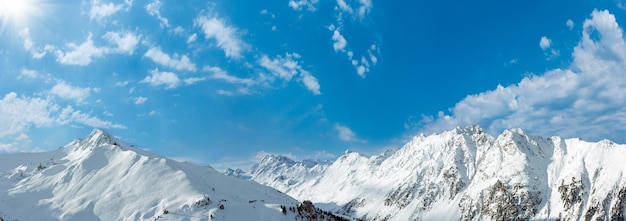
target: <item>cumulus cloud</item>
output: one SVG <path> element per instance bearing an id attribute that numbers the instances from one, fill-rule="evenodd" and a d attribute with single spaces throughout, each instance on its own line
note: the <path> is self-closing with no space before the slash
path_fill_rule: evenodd
<path id="1" fill-rule="evenodd" d="M 241 57 L 245 47 L 246 47 L 242 40 L 241 40 L 237 34 L 237 29 L 233 27 L 226 25 L 225 21 L 216 17 L 200 16 L 194 20 L 194 25 L 201 28 L 206 39 L 212 39 L 216 42 L 218 47 L 222 49 L 227 57 L 234 58 L 236 59 Z"/>
<path id="2" fill-rule="evenodd" d="M 335 51 L 344 51 L 347 44 L 347 42 L 343 35 L 340 33 L 338 29 L 335 29 L 333 32 L 332 38 L 333 42 L 333 47 Z"/>
<path id="3" fill-rule="evenodd" d="M 158 48 L 152 47 L 143 55 L 149 58 L 155 62 L 161 65 L 179 70 L 186 70 L 194 73 L 197 69 L 195 64 L 191 62 L 187 55 L 180 56 L 175 53 L 173 57 L 165 53 Z"/>
<path id="4" fill-rule="evenodd" d="M 366 142 L 363 140 L 361 140 L 356 137 L 356 135 L 351 129 L 344 125 L 339 124 L 335 124 L 335 129 L 338 133 L 338 136 L 341 140 L 349 142 Z"/>
<path id="5" fill-rule="evenodd" d="M 581 39 L 572 54 L 573 61 L 568 69 L 554 69 L 537 76 L 524 77 L 518 84 L 507 86 L 499 86 L 494 90 L 468 96 L 450 109 L 450 114 L 439 113 L 438 116 L 425 116 L 421 123 L 423 132 L 437 132 L 455 127 L 476 124 L 481 125 L 493 133 L 498 133 L 507 128 L 523 128 L 532 133 L 543 135 L 559 135 L 567 137 L 581 137 L 585 139 L 596 139 L 607 138 L 622 142 L 626 142 L 622 135 L 626 132 L 626 74 L 626 46 L 621 29 L 616 21 L 615 16 L 606 11 L 593 10 L 590 18 L 584 20 Z"/>
<path id="6" fill-rule="evenodd" d="M 161 5 L 161 1 L 160 0 L 156 0 L 150 3 L 145 6 L 146 11 L 152 16 L 156 17 L 160 22 L 161 27 L 169 27 L 169 23 L 168 19 L 162 16 L 160 12 Z"/>
<path id="7" fill-rule="evenodd" d="M 541 49 L 545 50 L 551 47 L 552 41 L 548 38 L 546 36 L 542 36 L 540 40 L 539 45 L 541 48 Z"/>
<path id="8" fill-rule="evenodd" d="M 140 39 L 140 37 L 135 35 L 135 34 L 128 32 L 121 33 L 117 32 L 108 32 L 102 37 L 107 40 L 111 43 L 116 45 L 117 47 L 112 50 L 115 52 L 131 54 L 133 54 Z"/>
<path id="9" fill-rule="evenodd" d="M 0 99 L 0 138 L 23 133 L 31 126 L 40 127 L 45 127 L 63 125 L 74 123 L 103 128 L 124 128 L 126 126 L 102 120 L 89 114 L 73 109 L 70 105 L 63 108 L 59 105 L 46 98 L 19 96 L 15 92 L 10 92 Z"/>
<path id="10" fill-rule="evenodd" d="M 546 51 L 546 56 L 547 54 L 549 60 L 550 59 L 557 57 L 560 53 L 559 50 L 552 48 L 552 40 L 551 40 L 545 36 L 542 36 L 540 40 L 539 45 L 542 50 Z"/>
<path id="11" fill-rule="evenodd" d="M 169 72 L 161 72 L 157 69 L 155 69 L 150 71 L 150 75 L 143 79 L 140 83 L 146 83 L 152 86 L 165 86 L 166 89 L 173 89 L 179 86 L 181 82 L 181 81 L 175 73 Z"/>
<path id="12" fill-rule="evenodd" d="M 57 57 L 57 61 L 62 64 L 73 65 L 85 66 L 91 63 L 93 58 L 101 57 L 106 54 L 106 49 L 97 47 L 93 43 L 91 34 L 90 33 L 85 42 L 77 46 L 75 43 L 69 43 L 68 47 L 72 49 L 71 51 L 67 52 L 63 52 L 59 50 L 56 51 Z"/>
<path id="13" fill-rule="evenodd" d="M 74 100 L 78 103 L 81 103 L 90 95 L 91 91 L 95 91 L 98 89 L 93 89 L 89 87 L 84 87 L 84 88 L 73 86 L 70 85 L 65 83 L 64 81 L 60 81 L 50 90 L 50 94 L 51 94 L 64 99 Z"/>
<path id="14" fill-rule="evenodd" d="M 30 148 L 30 146 L 31 140 L 29 136 L 23 133 L 17 136 L 16 135 L 10 143 L 0 143 L 0 152 L 5 152 L 9 153 L 14 152 L 27 151 L 31 152 L 32 151 L 37 151 L 36 149 Z"/>

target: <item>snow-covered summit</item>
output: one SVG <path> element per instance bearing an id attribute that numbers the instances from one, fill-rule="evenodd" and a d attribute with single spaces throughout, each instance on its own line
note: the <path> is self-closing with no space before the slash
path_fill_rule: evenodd
<path id="1" fill-rule="evenodd" d="M 623 162 L 626 157 L 626 146 L 607 141 L 589 142 L 578 139 L 565 139 L 558 137 L 547 138 L 530 135 L 520 129 L 510 129 L 495 137 L 487 133 L 477 125 L 427 136 L 416 136 L 401 148 L 377 155 L 367 156 L 354 152 L 347 152 L 322 170 L 315 173 L 304 173 L 282 168 L 267 168 L 256 172 L 252 179 L 283 191 L 297 199 L 309 199 L 342 213 L 366 220 L 499 220 L 538 219 L 587 220 L 594 219 L 615 220 L 623 218 L 626 213 L 626 166 Z M 288 185 L 283 181 L 296 180 Z"/>
<path id="2" fill-rule="evenodd" d="M 341 220 L 342 218 L 319 210 L 309 203 L 301 203 L 274 189 L 253 182 L 225 176 L 212 168 L 177 162 L 166 158 L 128 145 L 102 130 L 95 129 L 84 138 L 75 140 L 61 148 L 50 152 L 0 155 L 0 220 L 307 220 L 313 216 L 324 214 L 324 220 Z"/>

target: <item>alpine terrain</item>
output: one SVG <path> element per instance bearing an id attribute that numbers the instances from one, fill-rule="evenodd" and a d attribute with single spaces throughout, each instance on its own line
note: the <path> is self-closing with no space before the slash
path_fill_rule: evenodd
<path id="1" fill-rule="evenodd" d="M 296 162 L 281 156 L 267 156 L 247 173 L 238 172 L 238 177 L 247 178 L 275 188 L 299 200 L 310 200 L 317 205 L 335 212 L 365 220 L 523 220 L 530 219 L 553 220 L 623 220 L 626 215 L 626 145 L 619 145 L 607 140 L 594 142 L 556 137 L 545 138 L 526 134 L 520 129 L 506 130 L 496 138 L 488 134 L 477 125 L 428 136 L 419 135 L 397 150 L 389 150 L 379 155 L 369 156 L 349 151 L 332 163 L 323 163 L 311 161 Z"/>
<path id="2" fill-rule="evenodd" d="M 226 176 L 209 167 L 202 167 L 187 163 L 177 162 L 128 145 L 101 130 L 95 129 L 85 139 L 78 139 L 54 151 L 49 152 L 0 155 L 0 220 L 196 220 L 346 220 L 340 217 L 316 208 L 310 201 L 300 202 L 271 188 L 253 182 Z"/>

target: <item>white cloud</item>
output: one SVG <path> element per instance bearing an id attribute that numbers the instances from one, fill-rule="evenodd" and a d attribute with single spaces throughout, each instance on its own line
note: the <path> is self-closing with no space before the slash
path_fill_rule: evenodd
<path id="1" fill-rule="evenodd" d="M 574 23 L 571 19 L 568 19 L 566 22 L 566 26 L 571 30 L 573 29 L 575 24 Z"/>
<path id="2" fill-rule="evenodd" d="M 333 32 L 332 38 L 333 42 L 333 47 L 335 51 L 344 51 L 347 44 L 347 42 L 343 35 L 340 33 L 338 29 L 335 29 Z"/>
<path id="3" fill-rule="evenodd" d="M 362 18 L 371 11 L 371 10 L 373 6 L 371 0 L 359 0 L 359 4 L 360 2 L 358 13 L 361 18 Z"/>
<path id="4" fill-rule="evenodd" d="M 247 88 L 239 88 L 235 90 L 226 90 L 220 89 L 216 90 L 216 93 L 220 95 L 229 96 L 248 95 L 250 95 L 254 93 Z"/>
<path id="5" fill-rule="evenodd" d="M 318 3 L 318 0 L 290 0 L 289 2 L 289 6 L 294 10 L 298 11 L 306 8 L 306 9 L 310 11 L 314 11 L 316 10 L 315 5 L 316 4 Z"/>
<path id="6" fill-rule="evenodd" d="M 350 49 L 346 49 L 348 43 L 344 36 L 339 31 L 340 27 L 331 24 L 328 28 L 334 33 L 331 38 L 333 42 L 333 48 L 336 52 L 340 52 L 345 54 L 350 62 L 354 67 L 358 75 L 365 79 L 367 73 L 370 72 L 370 65 L 376 65 L 378 61 L 377 54 L 381 53 L 376 43 L 370 45 L 370 47 L 365 50 L 367 57 L 361 55 L 361 59 L 354 59 L 354 51 Z"/>
<path id="7" fill-rule="evenodd" d="M 173 89 L 179 86 L 181 82 L 181 81 L 175 73 L 169 72 L 161 72 L 157 69 L 155 69 L 150 71 L 150 75 L 143 79 L 140 83 L 146 83 L 151 85 L 152 86 L 165 86 L 166 89 Z"/>
<path id="8" fill-rule="evenodd" d="M 346 126 L 339 124 L 335 124 L 335 129 L 338 133 L 338 136 L 341 140 L 349 142 L 361 142 L 365 143 L 366 141 L 358 139 L 357 139 L 356 135 L 351 129 Z"/>
<path id="9" fill-rule="evenodd" d="M 15 92 L 10 92 L 3 97 L 0 101 L 0 137 L 8 136 L 23 133 L 31 126 L 40 127 L 46 127 L 58 125 L 64 125 L 70 123 L 77 123 L 92 126 L 97 126 L 103 128 L 125 128 L 125 126 L 100 119 L 75 110 L 70 106 L 62 108 L 57 104 L 48 99 L 33 97 L 18 96 Z"/>
<path id="10" fill-rule="evenodd" d="M 552 41 L 548 38 L 546 36 L 542 36 L 540 40 L 539 45 L 541 48 L 541 49 L 545 50 L 551 47 Z"/>
<path id="11" fill-rule="evenodd" d="M 222 49 L 227 57 L 234 58 L 236 59 L 241 57 L 245 47 L 246 47 L 242 41 L 237 34 L 237 29 L 233 27 L 226 25 L 224 21 L 216 17 L 210 18 L 205 16 L 201 16 L 195 19 L 194 24 L 202 29 L 206 39 L 214 39 L 216 42 L 218 47 Z"/>
<path id="12" fill-rule="evenodd" d="M 205 77 L 189 77 L 191 78 L 187 78 L 182 81 L 187 85 L 190 85 L 195 84 L 199 82 L 207 80 L 207 78 Z"/>
<path id="13" fill-rule="evenodd" d="M 307 89 L 313 93 L 315 95 L 319 95 L 321 94 L 320 89 L 320 85 L 317 79 L 308 72 L 303 70 L 302 72 L 301 70 L 302 77 L 302 81 Z"/>
<path id="14" fill-rule="evenodd" d="M 163 52 L 158 48 L 152 47 L 143 55 L 149 58 L 155 62 L 164 66 L 173 68 L 177 70 L 186 70 L 194 73 L 197 69 L 195 64 L 191 62 L 187 55 L 180 56 L 175 53 L 173 57 Z"/>
<path id="15" fill-rule="evenodd" d="M 317 79 L 309 72 L 302 68 L 297 59 L 299 59 L 300 55 L 296 53 L 288 53 L 284 56 L 277 56 L 273 59 L 270 59 L 267 55 L 263 55 L 258 61 L 259 65 L 268 70 L 273 75 L 286 82 L 289 82 L 294 76 L 298 76 L 297 80 L 303 83 L 305 87 L 315 95 L 320 95 L 320 85 Z"/>
<path id="16" fill-rule="evenodd" d="M 525 77 L 518 84 L 505 87 L 499 86 L 494 90 L 468 96 L 453 107 L 448 115 L 441 112 L 436 116 L 424 116 L 422 131 L 427 132 L 437 132 L 455 127 L 476 124 L 481 125 L 493 133 L 500 133 L 503 129 L 520 127 L 532 133 L 545 136 L 556 135 L 568 137 L 581 137 L 585 139 L 599 139 L 606 138 L 626 142 L 622 135 L 626 132 L 626 74 L 626 45 L 622 30 L 617 23 L 614 16 L 607 11 L 594 10 L 589 18 L 583 22 L 582 37 L 572 54 L 573 60 L 569 69 L 556 69 L 548 71 L 542 75 Z"/>
<path id="17" fill-rule="evenodd" d="M 38 77 L 38 73 L 36 71 L 28 69 L 22 69 L 22 71 L 21 71 L 19 76 L 17 77 L 20 78 L 24 77 L 31 78 L 36 78 Z"/>
<path id="18" fill-rule="evenodd" d="M 322 159 L 335 158 L 336 156 L 335 154 L 329 153 L 324 150 L 320 151 L 315 151 L 314 158 L 318 159 Z"/>
<path id="19" fill-rule="evenodd" d="M 225 71 L 218 67 L 211 67 L 207 66 L 203 68 L 204 71 L 211 72 L 212 74 L 210 78 L 213 79 L 224 81 L 233 84 L 241 84 L 250 86 L 256 83 L 253 79 L 246 78 L 242 78 L 235 76 L 230 75 Z"/>
<path id="20" fill-rule="evenodd" d="M 195 42 L 197 39 L 197 34 L 195 33 L 191 35 L 187 38 L 187 44 L 189 44 Z"/>
<path id="21" fill-rule="evenodd" d="M 340 9 L 345 12 L 347 12 L 351 14 L 354 12 L 352 8 L 344 1 L 346 0 L 337 0 L 337 4 L 339 8 Z"/>
<path id="22" fill-rule="evenodd" d="M 169 23 L 168 19 L 162 16 L 160 12 L 161 5 L 161 1 L 160 0 L 156 0 L 150 3 L 145 6 L 146 11 L 152 16 L 156 17 L 160 22 L 161 27 L 169 27 Z"/>
<path id="23" fill-rule="evenodd" d="M 551 49 L 547 51 L 546 54 L 548 57 L 548 59 L 551 59 L 559 56 L 560 54 L 559 50 L 552 48 L 552 40 L 544 36 L 542 36 L 540 40 L 539 46 L 545 51 L 548 49 Z"/>
<path id="24" fill-rule="evenodd" d="M 69 85 L 62 81 L 60 81 L 50 90 L 50 94 L 57 96 L 64 99 L 74 100 L 78 103 L 82 103 L 87 97 L 89 97 L 91 91 L 94 91 L 98 89 L 93 89 L 89 87 L 82 88 Z"/>
<path id="25" fill-rule="evenodd" d="M 350 1 L 353 6 L 354 4 L 354 8 L 357 8 L 356 12 L 351 5 L 345 0 L 337 0 L 337 5 L 340 10 L 347 13 L 352 14 L 356 13 L 360 18 L 364 18 L 371 11 L 373 7 L 372 1 L 370 0 L 357 0 L 359 1 L 354 0 Z"/>
<path id="26" fill-rule="evenodd" d="M 126 86 L 131 82 L 127 81 L 119 81 L 121 82 L 116 82 L 115 85 L 117 87 L 122 87 Z"/>
<path id="27" fill-rule="evenodd" d="M 128 32 L 123 33 L 115 32 L 107 32 L 107 33 L 102 37 L 118 47 L 112 50 L 115 52 L 131 54 L 133 54 L 140 39 L 140 36 L 137 36 L 132 33 Z"/>
<path id="28" fill-rule="evenodd" d="M 178 35 L 182 35 L 185 31 L 185 30 L 182 26 L 178 26 L 174 28 L 173 32 Z"/>
<path id="29" fill-rule="evenodd" d="M 56 50 L 57 60 L 60 64 L 74 65 L 85 66 L 91 63 L 93 58 L 103 57 L 107 52 L 107 48 L 101 48 L 97 47 L 93 44 L 91 32 L 84 43 L 77 45 L 74 43 L 69 43 L 68 47 L 72 49 L 71 51 L 67 52 L 63 52 L 60 50 Z"/>
<path id="30" fill-rule="evenodd" d="M 134 102 L 136 105 L 143 104 L 149 99 L 146 97 L 140 97 L 142 96 L 134 98 Z"/>
<path id="31" fill-rule="evenodd" d="M 90 19 L 92 20 L 96 19 L 97 20 L 101 20 L 112 15 L 121 10 L 124 8 L 124 4 L 120 4 L 108 3 L 109 4 L 102 3 L 102 4 L 97 0 L 93 0 L 92 2 L 92 6 L 90 10 Z"/>
<path id="32" fill-rule="evenodd" d="M 15 152 L 30 152 L 37 151 L 37 149 L 34 149 L 30 147 L 31 140 L 29 136 L 23 133 L 15 137 L 14 137 L 12 142 L 10 143 L 0 143 L 0 152 L 4 152 L 8 153 Z"/>
<path id="33" fill-rule="evenodd" d="M 29 28 L 24 28 L 18 32 L 18 36 L 23 38 L 24 40 L 23 46 L 26 51 L 30 51 L 32 58 L 37 59 L 39 59 L 45 56 L 48 52 L 52 52 L 54 50 L 54 46 L 50 45 L 46 45 L 42 48 L 38 47 L 34 47 L 36 46 L 32 40 L 30 33 Z"/>
<path id="34" fill-rule="evenodd" d="M 287 53 L 285 57 L 278 56 L 274 59 L 270 59 L 267 55 L 263 55 L 259 61 L 260 65 L 268 70 L 274 75 L 286 81 L 290 81 L 298 72 L 301 68 L 296 59 L 300 57 L 299 55 L 294 53 L 292 54 Z"/>
<path id="35" fill-rule="evenodd" d="M 108 121 L 102 120 L 87 113 L 83 113 L 82 111 L 78 110 L 74 110 L 72 106 L 68 106 L 61 111 L 57 120 L 60 124 L 77 123 L 85 125 L 90 127 L 101 128 L 122 128 L 120 129 L 126 128 L 126 126 Z"/>

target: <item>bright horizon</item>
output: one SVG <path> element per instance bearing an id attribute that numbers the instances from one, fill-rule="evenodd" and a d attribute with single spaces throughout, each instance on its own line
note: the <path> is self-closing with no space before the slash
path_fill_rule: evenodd
<path id="1" fill-rule="evenodd" d="M 491 134 L 500 134 L 504 129 L 521 128 L 531 135 L 577 137 L 592 141 L 604 139 L 626 144 L 626 46 L 621 25 L 626 23 L 626 8 L 623 1 L 485 2 L 391 2 L 371 0 L 287 0 L 268 3 L 259 2 L 140 0 L 74 0 L 61 3 L 45 0 L 14 1 L 0 0 L 0 153 L 9 153 L 51 150 L 86 135 L 94 128 L 100 128 L 128 143 L 170 158 L 222 168 L 246 168 L 267 154 L 281 154 L 297 159 L 334 159 L 348 149 L 371 154 L 399 147 L 415 135 L 437 133 L 460 126 L 479 125 Z"/>

